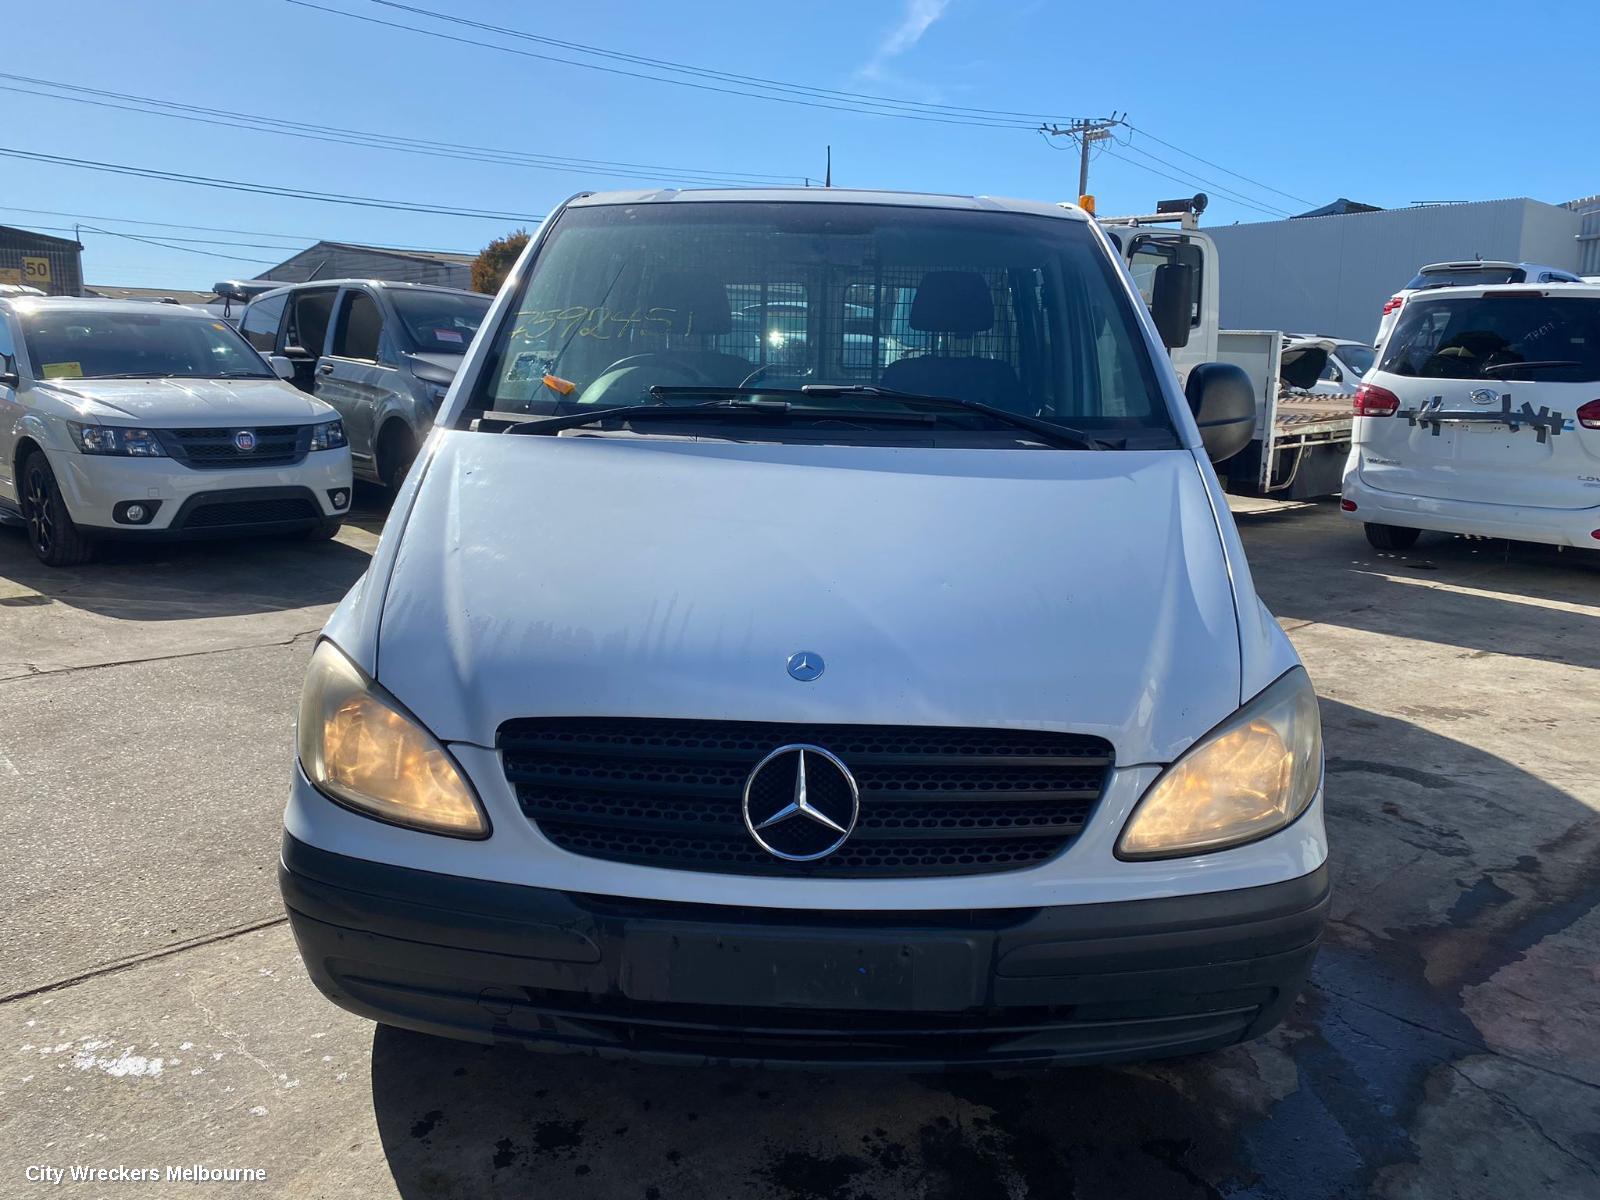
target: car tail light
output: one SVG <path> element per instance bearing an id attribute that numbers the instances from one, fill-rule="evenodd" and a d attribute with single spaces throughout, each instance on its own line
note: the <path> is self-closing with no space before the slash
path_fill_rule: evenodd
<path id="1" fill-rule="evenodd" d="M 1399 406 L 1399 398 L 1389 390 L 1375 385 L 1362 383 L 1357 389 L 1353 402 L 1355 414 L 1365 416 L 1386 416 L 1394 414 Z"/>
<path id="2" fill-rule="evenodd" d="M 1347 499 L 1341 499 L 1340 504 L 1340 508 L 1344 511 L 1350 512 L 1357 511 L 1358 506 L 1355 501 Z"/>
<path id="3" fill-rule="evenodd" d="M 1394 295 L 1383 305 L 1382 314 L 1386 316 L 1400 308 L 1404 302 L 1404 297 L 1400 295 Z"/>
<path id="4" fill-rule="evenodd" d="M 1580 425 L 1585 428 L 1600 430 L 1600 399 L 1596 399 L 1582 405 L 1577 409 L 1576 417 Z"/>

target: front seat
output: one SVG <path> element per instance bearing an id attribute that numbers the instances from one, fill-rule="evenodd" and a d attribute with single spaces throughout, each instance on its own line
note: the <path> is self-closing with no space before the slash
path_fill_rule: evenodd
<path id="1" fill-rule="evenodd" d="M 748 359 L 705 347 L 703 339 L 726 335 L 733 331 L 732 313 L 725 285 L 709 272 L 698 270 L 670 270 L 657 273 L 645 286 L 642 306 L 648 313 L 663 310 L 671 313 L 672 324 L 670 338 L 673 349 L 664 352 L 701 374 L 708 382 L 731 385 L 739 384 L 755 365 Z M 693 339 L 694 345 L 686 344 L 685 337 Z"/>
<path id="2" fill-rule="evenodd" d="M 1018 402 L 1020 383 L 1012 366 L 994 358 L 971 355 L 952 355 L 936 353 L 899 358 L 885 369 L 880 381 L 884 387 L 910 392 L 957 397 L 1021 411 Z M 915 294 L 909 315 L 909 325 L 915 331 L 968 338 L 994 328 L 994 306 L 987 283 L 978 272 L 945 270 L 925 272 Z"/>

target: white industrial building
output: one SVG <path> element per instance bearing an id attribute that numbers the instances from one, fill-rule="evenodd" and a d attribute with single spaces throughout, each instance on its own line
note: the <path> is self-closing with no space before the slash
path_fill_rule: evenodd
<path id="1" fill-rule="evenodd" d="M 1222 324 L 1228 328 L 1273 329 L 1369 341 L 1375 336 L 1383 303 L 1426 263 L 1477 258 L 1540 263 L 1579 273 L 1600 273 L 1600 196 L 1560 206 L 1525 198 L 1300 217 L 1277 221 L 1206 228 L 1218 248 Z"/>

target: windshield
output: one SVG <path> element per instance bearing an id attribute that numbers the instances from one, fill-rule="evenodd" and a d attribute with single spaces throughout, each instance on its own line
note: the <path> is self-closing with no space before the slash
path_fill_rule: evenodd
<path id="1" fill-rule="evenodd" d="M 765 387 L 799 407 L 895 406 L 881 397 L 797 395 L 808 384 L 864 387 L 969 400 L 1141 445 L 1177 444 L 1131 304 L 1104 250 L 1082 222 L 1033 215 L 834 203 L 705 202 L 574 207 L 557 219 L 495 339 L 472 401 L 474 411 L 565 414 L 587 407 L 651 403 L 651 387 Z"/>
<path id="2" fill-rule="evenodd" d="M 1338 344 L 1334 352 L 1340 361 L 1358 375 L 1364 375 L 1372 366 L 1376 356 L 1375 350 L 1369 346 L 1358 344 Z"/>
<path id="3" fill-rule="evenodd" d="M 1521 293 L 1433 299 L 1413 299 L 1402 311 L 1399 324 L 1385 347 L 1381 369 L 1399 375 L 1429 378 L 1505 380 L 1524 377 L 1547 382 L 1600 382 L 1600 298 L 1554 297 L 1533 290 Z"/>
<path id="4" fill-rule="evenodd" d="M 1408 290 L 1416 290 L 1452 286 L 1488 286 L 1524 282 L 1526 275 L 1521 268 L 1503 264 L 1464 268 L 1450 268 L 1420 273 L 1406 285 Z"/>
<path id="5" fill-rule="evenodd" d="M 29 358 L 38 379 L 104 378 L 113 376 L 207 378 L 244 377 L 273 377 L 262 359 L 234 329 L 221 320 L 151 304 L 149 312 L 39 307 L 19 308 L 18 313 Z"/>
<path id="6" fill-rule="evenodd" d="M 391 301 L 417 350 L 462 355 L 485 317 L 492 302 L 492 297 L 464 293 L 396 288 L 389 291 Z"/>

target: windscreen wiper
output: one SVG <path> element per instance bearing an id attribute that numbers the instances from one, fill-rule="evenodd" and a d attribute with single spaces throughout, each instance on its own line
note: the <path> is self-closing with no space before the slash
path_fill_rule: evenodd
<path id="1" fill-rule="evenodd" d="M 1021 415 L 980 402 L 955 397 L 931 395 L 869 385 L 814 384 L 802 386 L 801 392 L 808 396 L 862 395 L 925 404 L 983 414 L 1014 427 L 1030 431 L 1048 444 L 1061 448 L 1096 450 L 1108 450 L 1107 444 L 1082 431 L 1046 420 Z"/>
<path id="2" fill-rule="evenodd" d="M 529 435 L 556 434 L 565 430 L 611 421 L 693 420 L 699 418 L 721 419 L 727 417 L 769 421 L 790 419 L 814 422 L 843 419 L 847 421 L 928 424 L 932 423 L 933 415 L 908 412 L 874 411 L 823 412 L 793 409 L 788 401 L 736 398 L 689 405 L 659 403 L 609 407 L 528 420 L 520 414 L 486 413 L 484 418 L 492 420 L 513 419 L 504 432 Z M 688 393 L 704 395 L 708 389 L 689 388 Z"/>
<path id="3" fill-rule="evenodd" d="M 1555 369 L 1583 365 L 1576 360 L 1537 360 L 1524 362 L 1496 364 L 1482 368 L 1480 373 L 1484 375 L 1497 375 L 1522 370 Z"/>

